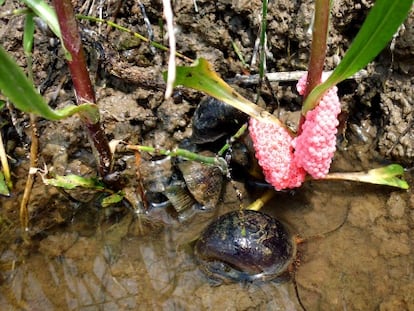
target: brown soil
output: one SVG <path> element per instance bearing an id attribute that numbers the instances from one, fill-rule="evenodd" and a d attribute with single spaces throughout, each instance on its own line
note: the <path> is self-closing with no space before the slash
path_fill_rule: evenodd
<path id="1" fill-rule="evenodd" d="M 13 109 L 2 109 L 0 121 L 8 123 L 1 128 L 12 167 L 14 186 L 11 197 L 0 197 L 0 306 L 5 310 L 216 310 L 217 306 L 227 310 L 300 310 L 292 283 L 231 284 L 213 287 L 199 270 L 193 256 L 191 244 L 211 218 L 240 206 L 233 184 L 226 183 L 217 209 L 179 214 L 157 207 L 146 214 L 133 213 L 131 209 L 138 209 L 136 168 L 133 153 L 121 151 L 116 154 L 115 168 L 122 176 L 124 190 L 130 204 L 104 209 L 99 206 L 99 197 L 91 191 L 70 191 L 71 198 L 37 178 L 29 203 L 30 227 L 28 232 L 22 232 L 19 223 L 19 207 L 29 168 L 30 129 L 27 116 Z M 312 238 L 300 248 L 300 264 L 296 276 L 301 299 L 308 310 L 414 310 L 413 284 L 414 266 L 414 196 L 413 192 L 355 183 L 322 181 L 308 183 L 293 193 L 282 193 L 264 210 L 288 222 L 301 237 L 316 236 L 336 227 L 347 216 L 344 226 L 323 238 Z M 192 133 L 191 120 L 202 94 L 177 88 L 173 99 L 165 100 L 162 73 L 166 68 L 168 55 L 119 31 L 82 20 L 81 27 L 107 138 L 172 150 Z M 407 167 L 406 179 L 411 182 L 414 157 L 413 140 L 414 24 L 412 12 L 392 44 L 367 67 L 367 77 L 345 81 L 338 86 L 343 110 L 341 132 L 338 136 L 338 148 L 331 171 L 352 171 L 372 168 L 384 163 L 397 162 Z M 257 73 L 257 64 L 247 69 L 238 58 L 232 44 L 237 46 L 247 63 L 251 63 L 260 25 L 261 1 L 174 1 L 177 50 L 191 58 L 204 57 L 210 61 L 223 78 L 231 79 L 244 72 Z M 271 2 L 269 9 L 267 68 L 269 72 L 307 70 L 310 39 L 308 31 L 312 10 L 312 1 L 282 1 Z M 57 174 L 96 175 L 95 163 L 83 126 L 76 117 L 59 122 L 38 121 L 40 140 L 39 166 Z M 51 105 L 60 107 L 75 99 L 61 51 L 44 32 L 37 31 L 33 59 L 34 80 Z M 363 21 L 371 1 L 334 1 L 331 24 L 326 70 L 332 70 L 348 47 Z M 275 112 L 278 104 L 283 118 L 295 121 L 302 102 L 295 89 L 295 81 L 270 83 L 278 101 L 272 99 L 270 90 L 265 87 L 261 95 L 269 111 Z M 147 36 L 147 31 L 138 1 L 109 2 L 103 9 L 105 16 L 116 16 L 116 23 Z M 23 17 L 7 15 L 0 18 L 0 43 L 25 67 L 22 46 Z M 143 4 L 154 31 L 154 40 L 167 44 L 162 28 L 162 2 L 143 0 Z M 77 3 L 77 12 L 98 17 L 98 2 L 86 1 Z M 244 195 L 245 204 L 256 198 L 259 193 L 250 191 L 243 181 L 235 181 L 236 186 Z M 1 11 L 22 7 L 19 2 L 7 1 Z M 238 83 L 247 92 L 256 93 L 254 86 Z"/>

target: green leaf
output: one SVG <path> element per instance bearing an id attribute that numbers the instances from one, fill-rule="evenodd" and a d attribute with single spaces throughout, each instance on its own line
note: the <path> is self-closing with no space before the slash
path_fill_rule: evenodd
<path id="1" fill-rule="evenodd" d="M 83 177 L 76 175 L 71 174 L 63 176 L 58 175 L 54 178 L 50 178 L 42 177 L 43 182 L 47 185 L 63 188 L 67 190 L 70 190 L 78 187 L 92 189 L 102 191 L 100 190 L 104 190 L 104 185 L 100 181 L 95 178 L 89 178 Z"/>
<path id="2" fill-rule="evenodd" d="M 327 90 L 335 85 L 351 76 L 363 68 L 378 55 L 391 39 L 405 19 L 413 4 L 413 0 L 376 0 L 374 5 L 370 11 L 361 28 L 341 62 L 326 81 L 315 88 L 306 99 L 303 105 L 302 113 L 304 114 L 313 108 Z"/>
<path id="3" fill-rule="evenodd" d="M 359 172 L 329 173 L 324 179 L 348 180 L 361 182 L 374 184 L 385 185 L 400 188 L 405 190 L 409 188 L 408 184 L 405 180 L 400 178 L 404 173 L 403 167 L 397 164 L 392 164 L 387 166 L 369 170 L 370 171 L 364 172 Z"/>
<path id="4" fill-rule="evenodd" d="M 78 106 L 74 105 L 69 105 L 59 110 L 55 110 L 51 109 L 34 87 L 23 71 L 0 45 L 0 89 L 5 96 L 9 98 L 12 103 L 19 109 L 24 112 L 37 114 L 38 115 L 49 120 L 59 120 L 70 116 L 76 113 L 80 114 L 86 118 L 92 123 L 97 123 L 99 120 L 99 111 L 97 105 L 90 103 L 86 103 Z"/>
<path id="5" fill-rule="evenodd" d="M 34 18 L 33 20 L 34 14 L 32 13 L 27 13 L 25 19 L 24 31 L 23 38 L 23 45 L 24 51 L 26 55 L 31 55 L 32 53 L 34 38 L 34 33 L 35 27 Z"/>
<path id="6" fill-rule="evenodd" d="M 410 187 L 406 181 L 397 177 L 403 175 L 404 171 L 403 167 L 397 164 L 392 164 L 385 167 L 378 168 L 369 170 L 367 176 L 367 180 L 376 181 L 373 183 L 397 187 L 403 189 L 407 189 Z"/>
<path id="7" fill-rule="evenodd" d="M 10 56 L 6 53 L 2 47 L 0 47 L 0 89 L 6 97 L 10 99 L 17 108 L 23 111 L 36 113 L 48 119 L 54 120 L 58 120 L 59 116 L 54 113 L 44 101 L 43 99 L 26 76 L 21 69 Z"/>
<path id="8" fill-rule="evenodd" d="M 102 207 L 107 207 L 114 204 L 118 203 L 122 201 L 124 197 L 124 194 L 121 192 L 117 192 L 119 193 L 115 193 L 104 198 L 101 203 Z"/>
<path id="9" fill-rule="evenodd" d="M 22 2 L 26 4 L 31 10 L 45 22 L 47 23 L 49 27 L 56 36 L 61 40 L 62 38 L 58 21 L 56 13 L 54 9 L 48 5 L 45 1 L 39 0 L 22 0 Z"/>
<path id="10" fill-rule="evenodd" d="M 236 108 L 254 118 L 279 123 L 281 122 L 275 117 L 266 111 L 245 98 L 228 85 L 212 68 L 208 61 L 203 58 L 198 58 L 192 66 L 178 66 L 176 69 L 176 79 L 174 85 L 175 86 L 181 85 L 190 88 L 201 91 L 219 100 Z M 163 72 L 164 80 L 167 76 L 167 73 Z"/>
<path id="11" fill-rule="evenodd" d="M 3 172 L 0 171 L 0 195 L 9 196 L 10 196 L 10 192 L 8 187 L 7 186 Z"/>

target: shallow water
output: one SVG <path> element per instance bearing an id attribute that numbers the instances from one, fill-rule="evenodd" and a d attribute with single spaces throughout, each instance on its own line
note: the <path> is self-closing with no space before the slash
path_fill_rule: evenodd
<path id="1" fill-rule="evenodd" d="M 0 304 L 4 310 L 216 310 L 218 305 L 223 310 L 300 310 L 291 280 L 282 284 L 273 283 L 233 284 L 212 287 L 198 268 L 192 253 L 191 242 L 214 214 L 204 213 L 180 224 L 176 222 L 147 232 L 142 235 L 137 234 L 138 221 L 130 215 L 117 224 L 99 227 L 93 235 L 80 233 L 77 225 L 73 225 L 42 240 L 38 249 L 21 260 L 12 248 L 2 253 L 1 258 L 3 271 L 0 292 Z M 414 306 L 414 259 L 412 226 L 414 214 L 414 201 L 408 192 L 381 187 L 341 182 L 311 182 L 293 194 L 281 194 L 264 210 L 289 223 L 295 231 L 308 241 L 300 245 L 300 265 L 296 275 L 301 299 L 307 310 L 413 310 Z M 335 228 L 343 222 L 348 212 L 346 222 L 341 228 L 325 236 L 320 235 Z M 238 207 L 230 203 L 221 207 L 219 213 Z"/>

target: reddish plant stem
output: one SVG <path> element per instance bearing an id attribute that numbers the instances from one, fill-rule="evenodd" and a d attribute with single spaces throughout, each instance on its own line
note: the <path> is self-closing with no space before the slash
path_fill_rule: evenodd
<path id="1" fill-rule="evenodd" d="M 312 35 L 312 40 L 310 58 L 308 69 L 307 84 L 303 100 L 305 100 L 308 95 L 317 85 L 321 83 L 321 78 L 325 61 L 327 45 L 328 26 L 329 22 L 330 4 L 330 0 L 315 0 L 315 14 Z M 301 132 L 303 123 L 305 120 L 305 116 L 301 115 L 298 128 L 298 136 Z M 315 106 L 319 103 L 315 103 Z"/>
<path id="2" fill-rule="evenodd" d="M 63 40 L 63 44 L 70 55 L 70 59 L 67 60 L 73 83 L 77 102 L 78 105 L 86 103 L 96 103 L 95 93 L 92 85 L 87 67 L 83 48 L 72 5 L 70 0 L 53 0 L 59 23 L 61 30 Z M 98 158 L 98 165 L 99 173 L 102 177 L 106 175 L 110 172 L 111 162 L 111 154 L 107 138 L 99 121 L 95 122 L 91 120 L 85 115 L 79 115 L 88 130 L 89 136 L 96 150 Z"/>

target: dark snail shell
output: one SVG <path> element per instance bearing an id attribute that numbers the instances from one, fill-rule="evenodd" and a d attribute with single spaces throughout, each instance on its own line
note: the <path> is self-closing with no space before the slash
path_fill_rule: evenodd
<path id="1" fill-rule="evenodd" d="M 218 282 L 232 282 L 260 280 L 264 281 L 276 278 L 282 275 L 293 262 L 296 255 L 296 245 L 287 228 L 278 220 L 263 213 L 250 210 L 242 210 L 228 213 L 223 215 L 209 225 L 202 234 L 195 246 L 195 254 L 204 273 L 212 279 Z"/>
<path id="2" fill-rule="evenodd" d="M 195 110 L 192 123 L 192 136 L 191 138 L 194 143 L 201 144 L 212 142 L 226 135 L 233 135 L 247 120 L 247 115 L 241 112 L 235 108 L 216 99 L 210 96 L 203 98 Z"/>
<path id="3" fill-rule="evenodd" d="M 206 208 L 212 208 L 216 206 L 220 198 L 223 185 L 223 174 L 219 167 L 205 164 L 193 161 L 183 161 L 178 164 L 178 167 L 182 174 L 188 189 L 197 202 Z M 209 151 L 199 152 L 200 155 L 209 156 L 215 155 Z"/>

